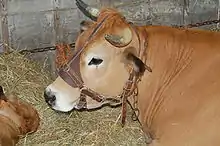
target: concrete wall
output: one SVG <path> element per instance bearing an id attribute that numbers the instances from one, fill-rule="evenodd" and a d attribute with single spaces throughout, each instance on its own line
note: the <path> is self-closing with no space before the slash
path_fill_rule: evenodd
<path id="1" fill-rule="evenodd" d="M 16 49 L 22 49 L 26 48 L 29 49 L 52 46 L 59 42 L 63 42 L 70 43 L 74 41 L 79 29 L 79 24 L 83 19 L 87 19 L 77 8 L 75 4 L 75 0 L 0 0 L 0 15 L 1 19 L 0 28 L 0 40 L 5 42 Z M 155 24 L 176 25 L 180 25 L 214 19 L 218 19 L 220 6 L 220 0 L 83 0 L 87 3 L 99 8 L 103 6 L 109 6 L 118 8 L 127 18 L 129 20 L 137 24 Z M 54 70 L 54 66 L 52 63 L 54 60 L 53 56 L 55 52 L 45 52 L 43 53 L 38 53 L 31 56 L 32 59 L 43 61 L 47 59 L 51 70 Z M 0 52 L 3 51 L 1 45 L 0 47 Z"/>

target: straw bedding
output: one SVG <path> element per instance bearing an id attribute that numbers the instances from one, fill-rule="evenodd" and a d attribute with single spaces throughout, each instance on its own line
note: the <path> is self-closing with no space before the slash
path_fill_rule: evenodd
<path id="1" fill-rule="evenodd" d="M 36 62 L 31 61 L 27 59 L 23 56 L 15 52 L 8 55 L 0 55 L 0 83 L 4 88 L 7 93 L 12 92 L 17 95 L 23 100 L 25 100 L 32 104 L 38 111 L 40 115 L 41 121 L 41 125 L 36 133 L 24 136 L 19 142 L 18 146 L 19 145 L 27 146 L 38 145 L 44 146 L 49 145 L 57 146 L 62 145 L 77 145 L 75 146 L 84 145 L 146 145 L 144 139 L 145 141 L 142 131 L 141 131 L 139 123 L 131 120 L 131 112 L 129 113 L 126 125 L 123 129 L 120 125 L 120 120 L 117 124 L 117 119 L 120 113 L 120 108 L 113 109 L 107 107 L 97 111 L 87 112 L 80 112 L 74 111 L 69 114 L 57 113 L 49 108 L 44 101 L 43 94 L 45 87 L 53 81 L 50 76 L 50 75 L 43 66 Z"/>

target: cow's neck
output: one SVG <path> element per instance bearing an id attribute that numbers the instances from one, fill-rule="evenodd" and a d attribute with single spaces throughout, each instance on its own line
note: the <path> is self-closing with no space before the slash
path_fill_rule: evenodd
<path id="1" fill-rule="evenodd" d="M 145 132 L 149 132 L 154 135 L 154 132 L 152 126 L 153 123 L 164 104 L 166 100 L 164 94 L 167 88 L 169 88 L 172 83 L 175 79 L 176 76 L 180 74 L 189 63 L 187 58 L 190 57 L 190 50 L 184 50 L 184 46 L 181 47 L 173 45 L 172 47 L 172 36 L 166 36 L 171 38 L 166 38 L 163 33 L 155 32 L 157 28 L 146 28 L 140 27 L 138 30 L 140 35 L 141 41 L 141 47 L 145 46 L 144 51 L 144 57 L 142 59 L 146 64 L 152 68 L 152 74 L 146 71 L 141 81 L 138 86 L 139 92 L 138 101 L 137 105 L 139 109 L 140 113 L 138 118 L 142 125 Z M 170 40 L 171 44 L 167 44 Z M 165 38 L 167 40 L 161 40 Z M 133 101 L 130 99 L 131 103 Z"/>

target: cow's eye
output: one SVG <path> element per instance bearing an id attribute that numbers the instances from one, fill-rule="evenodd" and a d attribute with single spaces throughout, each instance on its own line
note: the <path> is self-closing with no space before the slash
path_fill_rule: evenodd
<path id="1" fill-rule="evenodd" d="M 92 58 L 88 64 L 89 65 L 98 65 L 102 63 L 104 61 L 102 59 L 96 58 Z"/>

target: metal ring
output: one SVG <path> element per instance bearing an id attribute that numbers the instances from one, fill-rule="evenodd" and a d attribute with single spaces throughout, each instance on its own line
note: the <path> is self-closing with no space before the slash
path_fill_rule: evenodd
<path id="1" fill-rule="evenodd" d="M 68 72 L 70 71 L 70 67 L 69 64 L 64 64 L 63 67 L 63 71 Z"/>
<path id="2" fill-rule="evenodd" d="M 133 109 L 132 118 L 133 121 L 137 121 L 138 119 L 139 114 L 139 110 L 136 108 L 137 109 Z M 136 110 L 138 113 L 138 115 L 136 115 Z"/>

